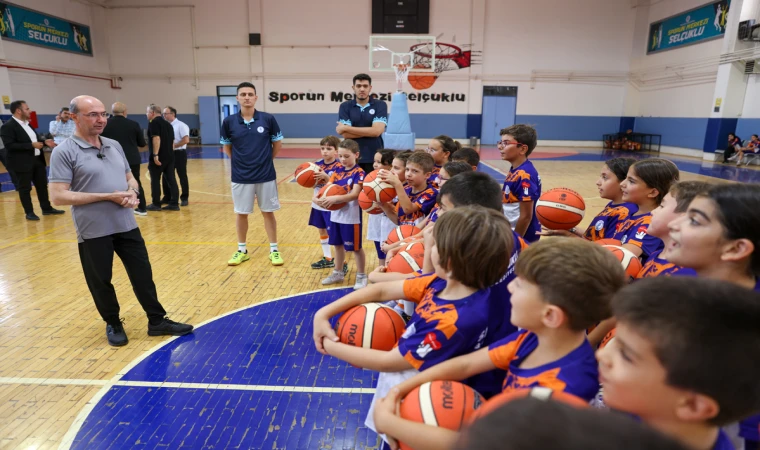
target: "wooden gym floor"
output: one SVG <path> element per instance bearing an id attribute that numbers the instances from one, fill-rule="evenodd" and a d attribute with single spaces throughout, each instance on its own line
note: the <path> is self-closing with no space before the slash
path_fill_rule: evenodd
<path id="1" fill-rule="evenodd" d="M 372 376 L 317 356 L 310 344 L 310 317 L 316 307 L 345 293 L 341 289 L 305 294 L 323 288 L 319 282 L 328 272 L 313 270 L 308 265 L 322 257 L 316 230 L 306 225 L 310 209 L 311 190 L 297 186 L 290 175 L 299 163 L 318 158 L 318 150 L 287 145 L 276 164 L 282 209 L 277 213 L 280 249 L 286 265 L 272 268 L 267 259 L 268 245 L 260 214 L 251 214 L 248 241 L 251 260 L 236 268 L 225 265 L 237 247 L 230 189 L 229 163 L 215 146 L 189 149 L 190 205 L 179 212 L 150 213 L 136 220 L 147 243 L 160 300 L 172 319 L 197 325 L 209 321 L 192 339 L 147 337 L 145 315 L 135 299 L 121 262 L 114 264 L 114 281 L 130 343 L 124 348 L 108 347 L 104 329 L 82 276 L 71 215 L 43 216 L 40 222 L 26 222 L 16 191 L 0 193 L 0 373 L 0 449 L 80 448 L 185 447 L 250 447 L 257 448 L 266 441 L 266 447 L 289 448 L 373 448 L 377 439 L 361 425 L 372 389 Z M 258 391 L 268 403 L 264 413 L 254 407 L 234 410 L 233 419 L 206 403 L 193 417 L 206 413 L 204 425 L 185 435 L 175 430 L 196 422 L 188 419 L 179 424 L 149 412 L 172 402 L 156 398 L 147 403 L 125 400 L 119 390 L 139 390 L 141 386 L 154 393 L 165 389 L 204 393 L 215 399 L 213 387 L 233 392 Z M 604 205 L 594 186 L 603 160 L 623 153 L 587 149 L 538 149 L 532 158 L 542 178 L 544 191 L 561 186 L 578 190 L 587 200 L 585 226 Z M 674 158 L 682 170 L 682 179 L 758 181 L 759 170 Z M 279 332 L 293 336 L 282 347 L 298 342 L 289 355 L 310 361 L 310 370 L 325 373 L 313 379 L 303 374 L 286 373 L 276 378 L 279 353 L 265 347 Z M 295 417 L 281 429 L 276 406 L 285 409 L 350 411 L 348 418 L 336 414 L 333 425 L 318 423 L 319 418 L 301 417 L 300 428 Z M 241 433 L 238 445 L 224 444 L 208 423 L 222 416 L 231 423 L 248 414 L 265 414 L 251 425 L 219 427 Z M 203 346 L 236 325 L 219 326 L 222 320 L 245 317 L 248 335 L 227 335 L 210 351 Z M 485 169 L 501 182 L 509 167 L 493 149 L 484 149 Z M 301 314 L 303 319 L 285 332 L 275 326 L 268 335 L 248 341 L 248 336 Z M 249 377 L 221 372 L 253 364 L 267 373 Z M 109 411 L 108 407 L 120 404 L 133 409 L 131 421 Z M 365 241 L 368 271 L 376 267 L 377 259 L 373 244 Z M 231 351 L 244 355 L 248 365 L 225 360 Z M 355 271 L 353 258 L 349 259 L 350 273 L 342 287 L 353 286 Z M 187 441 L 186 436 L 207 433 L 204 441 Z M 316 406 L 307 406 L 318 394 L 327 396 Z M 152 370 L 162 364 L 169 368 L 159 377 Z M 310 400 L 295 404 L 293 399 L 306 392 Z M 270 305 L 291 305 L 295 310 L 277 309 Z M 289 395 L 290 407 L 284 399 L 275 400 L 276 395 Z M 186 404 L 172 414 L 194 409 Z M 281 302 L 261 303 L 281 297 L 289 297 Z M 104 429 L 126 430 L 106 435 Z M 243 341 L 248 347 L 230 351 Z M 164 343 L 163 354 L 154 347 Z M 145 378 L 133 374 L 143 369 Z M 211 320 L 232 312 L 226 319 Z M 202 375 L 211 366 L 214 374 Z M 307 309 L 297 302 L 311 302 Z M 245 309 L 260 304 L 267 308 Z M 230 398 L 215 401 L 230 404 Z"/>

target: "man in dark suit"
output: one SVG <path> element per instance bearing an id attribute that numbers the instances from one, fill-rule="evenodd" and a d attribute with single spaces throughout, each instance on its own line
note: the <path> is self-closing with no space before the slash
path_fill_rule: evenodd
<path id="1" fill-rule="evenodd" d="M 0 163 L 2 163 L 10 177 L 13 187 L 16 191 L 18 188 L 18 180 L 16 176 L 14 170 L 8 169 L 7 162 L 7 151 L 4 146 L 0 138 Z M 0 120 L 0 126 L 3 124 L 2 120 Z"/>
<path id="2" fill-rule="evenodd" d="M 108 121 L 101 135 L 102 136 L 115 140 L 122 146 L 133 176 L 137 182 L 139 187 L 139 203 L 138 208 L 133 211 L 137 216 L 143 216 L 147 215 L 144 189 L 140 181 L 140 172 L 141 160 L 139 147 L 145 147 L 146 143 L 141 129 L 139 124 L 131 119 L 127 119 L 127 106 L 121 102 L 117 102 L 112 105 L 112 116 Z"/>
<path id="3" fill-rule="evenodd" d="M 159 211 L 164 210 L 179 211 L 179 192 L 175 175 L 175 165 L 173 144 L 174 140 L 174 128 L 162 116 L 162 111 L 160 107 L 152 104 L 147 109 L 146 115 L 149 121 L 148 131 L 149 141 L 149 147 L 151 152 L 148 167 L 151 178 L 152 203 L 146 207 L 147 211 Z M 170 188 L 170 200 L 167 206 L 161 207 L 161 175 L 165 176 Z"/>
<path id="4" fill-rule="evenodd" d="M 56 145 L 52 139 L 42 141 L 29 124 L 30 109 L 24 100 L 18 100 L 11 103 L 11 112 L 14 116 L 0 127 L 0 135 L 7 151 L 8 169 L 14 171 L 18 179 L 18 192 L 27 220 L 40 220 L 34 211 L 31 196 L 31 187 L 33 182 L 36 189 L 38 199 L 44 215 L 64 214 L 62 210 L 54 209 L 49 201 L 45 158 L 42 150 L 45 145 L 52 148 Z"/>

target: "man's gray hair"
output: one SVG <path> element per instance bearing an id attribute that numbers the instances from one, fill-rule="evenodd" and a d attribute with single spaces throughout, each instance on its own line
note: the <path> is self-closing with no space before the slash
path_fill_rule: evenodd
<path id="1" fill-rule="evenodd" d="M 162 110 L 159 105 L 152 104 L 148 106 L 149 110 L 159 115 L 163 114 L 162 113 Z"/>

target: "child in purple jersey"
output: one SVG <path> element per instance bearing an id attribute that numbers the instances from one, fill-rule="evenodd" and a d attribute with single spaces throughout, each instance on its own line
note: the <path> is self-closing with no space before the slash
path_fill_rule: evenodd
<path id="1" fill-rule="evenodd" d="M 666 247 L 669 242 L 669 224 L 676 219 L 685 214 L 690 203 L 697 195 L 705 191 L 710 187 L 709 183 L 698 181 L 682 181 L 672 185 L 670 191 L 664 198 L 659 207 L 652 211 L 652 218 L 647 233 L 663 240 Z M 696 276 L 696 272 L 692 269 L 676 265 L 667 260 L 667 251 L 663 250 L 654 252 L 646 261 L 642 269 L 636 278 L 677 275 L 682 276 Z"/>
<path id="2" fill-rule="evenodd" d="M 734 450 L 730 440 L 720 428 L 760 411 L 760 336 L 760 295 L 738 285 L 716 280 L 676 277 L 658 277 L 641 280 L 624 288 L 613 298 L 612 309 L 619 322 L 615 338 L 597 352 L 600 378 L 604 391 L 604 401 L 608 407 L 637 416 L 650 426 L 678 440 L 691 449 Z"/>
<path id="3" fill-rule="evenodd" d="M 651 212 L 660 205 L 664 196 L 668 193 L 671 185 L 679 180 L 679 171 L 675 164 L 668 160 L 657 158 L 651 158 L 636 162 L 630 167 L 626 179 L 620 184 L 623 191 L 623 201 L 633 203 L 638 206 L 637 212 L 618 224 L 612 239 L 620 240 L 626 249 L 645 260 L 654 252 L 663 248 L 662 240 L 646 233 L 651 221 Z"/>
<path id="4" fill-rule="evenodd" d="M 544 240 L 525 249 L 517 261 L 516 272 L 518 277 L 508 285 L 512 295 L 511 322 L 522 330 L 479 350 L 446 361 L 399 384 L 391 395 L 394 400 L 403 398 L 409 391 L 424 383 L 436 380 L 463 380 L 498 368 L 507 372 L 502 382 L 502 391 L 507 392 L 525 388 L 542 387 L 563 391 L 588 400 L 596 394 L 599 386 L 596 359 L 585 335 L 586 328 L 610 315 L 610 301 L 615 292 L 624 285 L 624 272 L 612 254 L 600 246 L 579 239 Z M 441 432 L 440 428 L 413 422 L 396 417 L 390 420 L 395 425 L 382 431 L 414 448 L 425 440 L 434 441 Z M 388 411 L 378 410 L 378 423 L 388 423 L 387 417 L 381 416 Z"/>
<path id="5" fill-rule="evenodd" d="M 528 158 L 537 145 L 537 135 L 535 129 L 527 125 L 517 124 L 500 131 L 501 138 L 497 145 L 503 160 L 507 161 L 511 164 L 511 168 L 505 180 L 503 188 L 504 194 L 503 202 L 504 214 L 513 225 L 513 229 L 529 243 L 537 241 L 540 237 L 541 226 L 535 213 L 535 205 L 541 195 L 541 179 L 533 164 Z"/>
<path id="6" fill-rule="evenodd" d="M 669 262 L 694 269 L 697 276 L 730 282 L 748 289 L 760 291 L 760 254 L 757 250 L 760 245 L 760 185 L 755 184 L 736 183 L 715 185 L 706 192 L 697 196 L 689 205 L 686 215 L 670 223 L 670 242 L 667 248 Z M 741 421 L 740 435 L 746 442 L 745 448 L 758 448 L 760 419 L 760 415 Z M 745 348 L 745 343 L 737 341 L 735 345 Z M 728 376 L 734 376 L 729 370 Z M 757 370 L 754 375 L 759 375 Z"/>
<path id="7" fill-rule="evenodd" d="M 508 262 L 502 255 L 511 253 L 513 243 L 509 225 L 502 213 L 477 206 L 465 206 L 446 213 L 435 226 L 435 241 L 431 248 L 435 265 L 435 274 L 408 280 L 380 283 L 348 295 L 322 308 L 315 314 L 313 327 L 315 346 L 320 353 L 332 355 L 355 366 L 382 372 L 379 377 L 376 396 L 383 397 L 392 386 L 405 379 L 448 359 L 476 350 L 489 344 L 485 339 L 488 323 L 488 286 L 496 282 L 507 269 Z M 390 351 L 382 351 L 358 347 L 340 343 L 328 319 L 350 308 L 365 303 L 399 299 L 413 300 L 417 305 L 398 346 Z M 477 379 L 472 379 L 473 388 L 480 388 Z"/>
<path id="8" fill-rule="evenodd" d="M 388 235 L 397 226 L 387 216 L 384 212 L 377 214 L 369 214 L 367 228 L 367 240 L 374 241 L 380 267 L 386 265 L 386 254 L 381 247 L 381 243 L 385 241 Z M 395 154 L 394 150 L 385 149 L 381 149 L 375 152 L 373 166 L 374 170 L 391 170 Z"/>
<path id="9" fill-rule="evenodd" d="M 424 151 L 415 151 L 406 162 L 405 174 L 406 186 L 401 181 L 392 171 L 380 170 L 377 176 L 382 180 L 389 183 L 395 188 L 398 198 L 398 203 L 395 215 L 386 210 L 390 219 L 400 225 L 418 225 L 435 205 L 437 191 L 427 182 L 432 171 L 434 163 L 433 157 Z"/>
<path id="10" fill-rule="evenodd" d="M 593 218 L 585 232 L 577 228 L 569 230 L 550 230 L 542 228 L 541 236 L 571 236 L 580 237 L 593 241 L 612 238 L 618 223 L 626 219 L 632 214 L 636 212 L 638 208 L 635 204 L 623 202 L 622 197 L 623 193 L 620 185 L 627 175 L 629 168 L 637 161 L 632 158 L 613 158 L 604 162 L 596 186 L 601 198 L 610 200 L 603 210 Z"/>
<path id="11" fill-rule="evenodd" d="M 429 141 L 428 146 L 425 150 L 434 158 L 434 165 L 431 174 L 428 178 L 428 182 L 434 189 L 439 189 L 441 177 L 440 172 L 443 166 L 451 160 L 452 154 L 461 148 L 461 144 L 450 137 L 445 135 L 439 135 Z"/>
<path id="12" fill-rule="evenodd" d="M 467 163 L 471 166 L 473 171 L 477 171 L 480 161 L 480 156 L 477 151 L 470 147 L 463 147 L 457 151 L 451 156 L 451 161 L 462 161 Z"/>
<path id="13" fill-rule="evenodd" d="M 320 151 L 323 158 L 313 163 L 319 168 L 319 172 L 315 176 L 317 183 L 314 188 L 314 196 L 316 196 L 321 188 L 327 183 L 335 170 L 341 165 L 338 159 L 338 147 L 340 143 L 340 139 L 335 136 L 327 136 L 320 141 Z M 323 255 L 323 259 L 311 264 L 312 269 L 332 268 L 334 265 L 329 242 L 328 229 L 330 226 L 330 211 L 325 209 L 312 202 L 312 209 L 310 215 L 308 224 L 318 229 Z"/>

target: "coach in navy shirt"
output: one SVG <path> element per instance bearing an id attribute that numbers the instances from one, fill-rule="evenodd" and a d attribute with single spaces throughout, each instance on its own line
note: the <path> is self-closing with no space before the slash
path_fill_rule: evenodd
<path id="1" fill-rule="evenodd" d="M 340 105 L 338 126 L 335 131 L 345 139 L 353 139 L 360 145 L 360 156 L 358 162 L 361 168 L 367 173 L 373 171 L 374 154 L 383 147 L 382 135 L 387 125 L 388 119 L 387 105 L 384 101 L 370 98 L 372 88 L 370 75 L 364 74 L 357 74 L 353 79 L 354 100 L 345 101 Z"/>
<path id="2" fill-rule="evenodd" d="M 227 264 L 235 266 L 249 260 L 246 244 L 248 225 L 248 215 L 253 212 L 255 196 L 264 220 L 265 229 L 270 242 L 270 262 L 277 267 L 284 263 L 278 250 L 276 223 L 274 212 L 280 209 L 274 164 L 273 160 L 281 149 L 283 136 L 275 118 L 270 114 L 254 109 L 257 97 L 254 85 L 245 81 L 237 87 L 237 99 L 241 107 L 240 112 L 224 119 L 221 132 L 221 143 L 224 147 L 224 152 L 231 158 L 232 193 L 234 208 L 237 218 L 236 224 L 239 248 Z"/>

